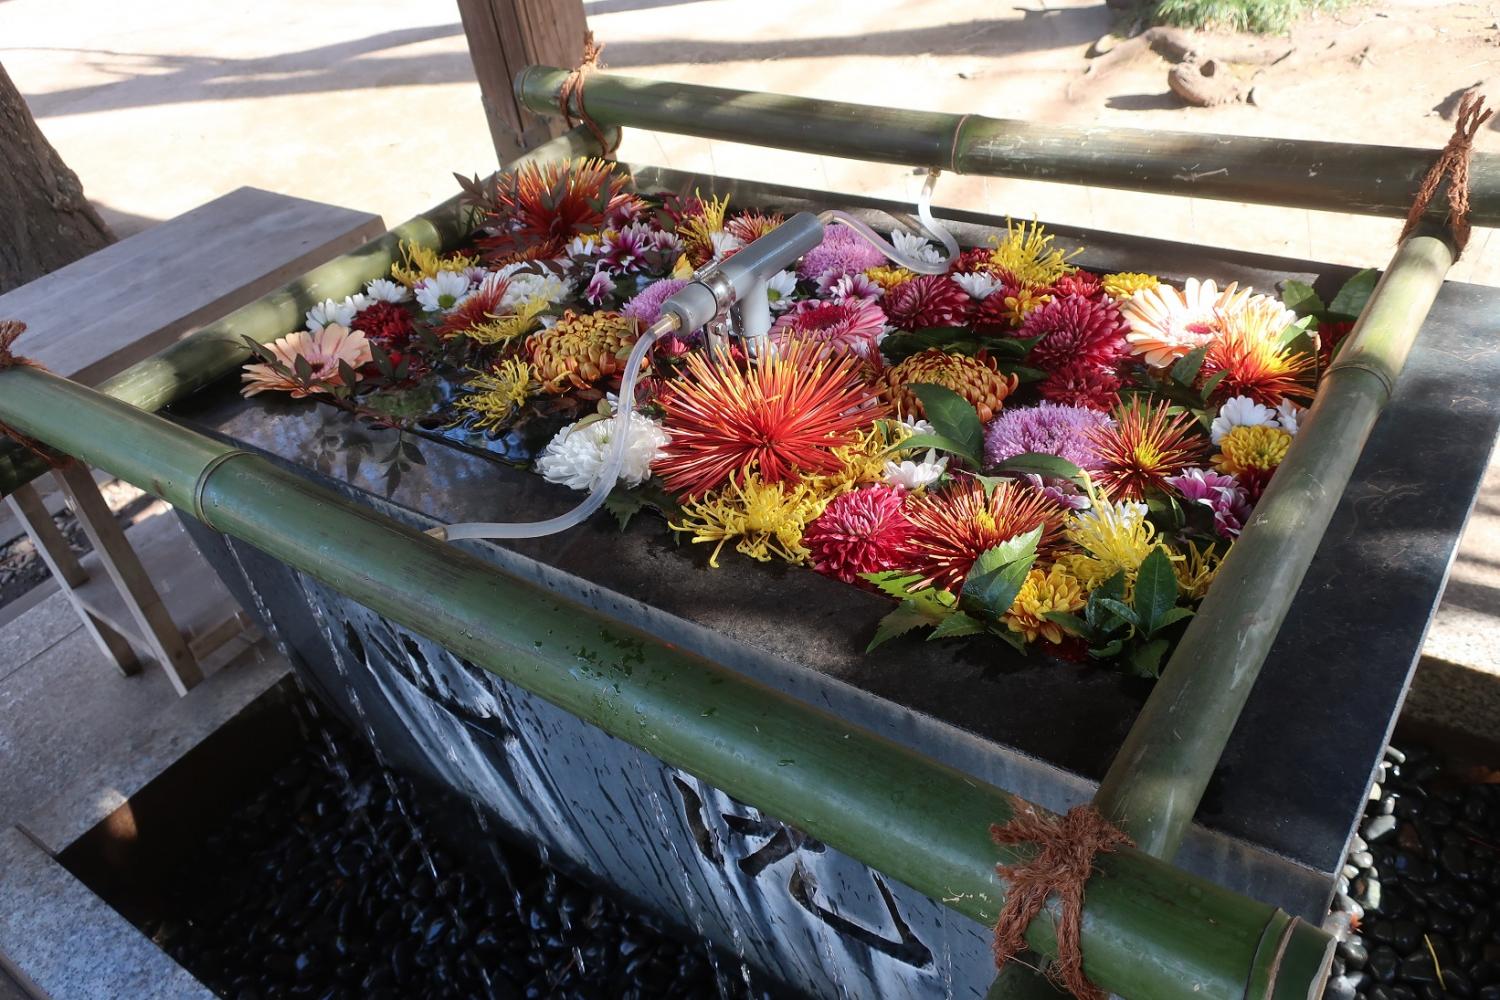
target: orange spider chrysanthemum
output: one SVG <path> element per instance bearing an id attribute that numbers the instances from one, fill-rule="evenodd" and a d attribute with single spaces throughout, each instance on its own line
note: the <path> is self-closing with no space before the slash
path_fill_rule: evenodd
<path id="1" fill-rule="evenodd" d="M 437 331 L 438 335 L 446 338 L 460 335 L 473 328 L 492 322 L 497 318 L 502 300 L 509 286 L 508 280 L 496 277 L 485 281 L 457 306 L 443 316 L 443 322 Z"/>
<path id="2" fill-rule="evenodd" d="M 1168 404 L 1154 404 L 1138 399 L 1116 410 L 1113 424 L 1087 430 L 1086 436 L 1100 457 L 1100 465 L 1093 477 L 1110 498 L 1140 499 L 1148 489 L 1164 489 L 1167 478 L 1196 463 L 1204 450 L 1202 437 L 1195 433 L 1196 421 L 1190 413 L 1171 414 Z"/>
<path id="3" fill-rule="evenodd" d="M 1311 383 L 1317 360 L 1310 353 L 1294 353 L 1277 346 L 1277 340 L 1285 325 L 1283 311 L 1273 304 L 1265 307 L 1253 307 L 1223 318 L 1224 332 L 1208 345 L 1200 375 L 1205 380 L 1224 372 L 1213 396 L 1217 402 L 1238 395 L 1249 396 L 1257 402 L 1274 407 L 1287 398 L 1312 399 Z"/>
<path id="4" fill-rule="evenodd" d="M 519 250 L 535 248 L 536 256 L 556 256 L 575 235 L 598 231 L 610 211 L 620 208 L 635 197 L 626 190 L 628 179 L 617 172 L 613 163 L 596 157 L 527 164 L 498 176 L 482 201 L 491 235 L 478 242 L 491 256 L 504 257 Z"/>
<path id="5" fill-rule="evenodd" d="M 913 528 L 910 538 L 911 564 L 901 567 L 922 575 L 922 580 L 910 589 L 917 590 L 930 585 L 958 593 L 977 558 L 989 549 L 1041 525 L 1043 530 L 1037 548 L 1045 549 L 1055 541 L 1063 521 L 1063 509 L 1042 493 L 1012 481 L 1000 482 L 986 498 L 984 485 L 973 479 L 911 501 L 906 511 Z"/>
<path id="6" fill-rule="evenodd" d="M 885 413 L 884 405 L 862 379 L 855 359 L 821 357 L 813 344 L 791 343 L 778 355 L 742 367 L 726 361 L 712 362 L 700 352 L 688 356 L 685 376 L 670 383 L 660 399 L 671 441 L 655 468 L 671 492 L 693 499 L 727 482 L 743 482 L 746 475 L 757 471 L 763 483 L 797 482 L 804 474 L 825 475 L 837 472 L 844 463 L 834 450 L 857 442 L 860 430 Z"/>
<path id="7" fill-rule="evenodd" d="M 724 226 L 725 231 L 745 245 L 749 244 L 774 230 L 785 221 L 785 217 L 779 213 L 745 212 L 727 221 Z"/>

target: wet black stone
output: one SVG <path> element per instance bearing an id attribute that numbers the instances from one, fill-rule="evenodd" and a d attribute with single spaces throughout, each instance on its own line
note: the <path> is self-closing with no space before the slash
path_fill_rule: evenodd
<path id="1" fill-rule="evenodd" d="M 1476 1000 L 1500 1000 L 1500 985 L 1494 984 L 1490 984 L 1479 988 L 1476 992 Z"/>
<path id="2" fill-rule="evenodd" d="M 1391 928 L 1389 942 L 1399 954 L 1406 954 L 1414 950 L 1421 941 L 1421 930 L 1414 921 L 1407 920 L 1395 921 Z"/>
<path id="3" fill-rule="evenodd" d="M 1473 996 L 1475 991 L 1471 978 L 1459 967 L 1444 967 L 1441 985 L 1448 995 L 1461 998 L 1469 998 Z"/>
<path id="4" fill-rule="evenodd" d="M 308 949 L 298 953 L 295 957 L 294 962 L 295 972 L 299 978 L 309 978 L 317 975 L 323 970 L 323 963 L 321 957 L 315 949 Z"/>
<path id="5" fill-rule="evenodd" d="M 1379 982 L 1388 984 L 1394 982 L 1400 962 L 1400 958 L 1396 951 L 1388 945 L 1383 944 L 1377 946 L 1370 951 L 1367 968 L 1373 978 Z"/>
<path id="6" fill-rule="evenodd" d="M 1339 943 L 1337 950 L 1338 956 L 1344 961 L 1346 969 L 1353 970 L 1363 969 L 1368 960 L 1368 952 L 1361 937 L 1355 935 Z"/>

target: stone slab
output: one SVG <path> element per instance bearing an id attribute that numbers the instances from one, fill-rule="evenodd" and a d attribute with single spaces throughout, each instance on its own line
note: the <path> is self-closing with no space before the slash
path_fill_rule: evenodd
<path id="1" fill-rule="evenodd" d="M 0 649 L 5 650 L 5 659 L 0 664 L 0 683 L 27 665 L 30 661 L 74 632 L 82 629 L 82 625 L 66 595 L 55 588 L 51 594 L 15 618 L 0 626 Z"/>

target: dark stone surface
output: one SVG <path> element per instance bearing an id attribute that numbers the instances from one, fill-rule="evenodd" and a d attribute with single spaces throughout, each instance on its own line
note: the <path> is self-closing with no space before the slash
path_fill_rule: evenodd
<path id="1" fill-rule="evenodd" d="M 1494 439 L 1500 405 L 1500 366 L 1489 320 L 1500 307 L 1497 290 L 1449 283 L 1439 297 L 1385 416 L 1378 423 L 1199 812 L 1200 824 L 1323 874 L 1326 896 L 1407 684 Z M 898 640 L 866 657 L 862 648 L 889 605 L 884 599 L 798 569 L 764 565 L 731 556 L 712 572 L 700 547 L 677 546 L 659 522 L 643 516 L 622 534 L 607 514 L 564 536 L 510 544 L 512 550 L 696 624 L 755 657 L 772 657 L 873 695 L 892 717 L 899 737 L 922 749 L 934 720 L 958 728 L 1019 761 L 1037 763 L 1058 789 L 1053 793 L 1015 788 L 1055 808 L 1077 799 L 1105 770 L 1150 690 L 1150 684 L 1095 667 L 1023 659 L 999 642 Z M 176 418 L 319 471 L 405 508 L 446 521 L 542 519 L 572 507 L 579 495 L 485 456 L 420 439 L 425 464 L 404 468 L 394 482 L 381 458 L 392 449 L 396 434 L 356 427 L 331 407 L 263 397 L 247 404 L 226 383 L 175 408 Z M 1174 280 L 1192 274 L 1269 289 L 1283 277 L 1314 281 L 1326 297 L 1348 276 L 1350 269 L 1058 228 L 1059 242 L 1090 247 L 1078 262 L 1096 270 L 1152 270 Z M 736 203 L 796 205 L 770 188 L 739 185 Z M 1309 916 L 1323 905 L 1308 894 L 1277 901 Z M 1194 859 L 1191 842 L 1182 860 L 1211 873 L 1214 864 Z M 982 242 L 982 232 L 961 225 L 963 242 Z M 682 188 L 681 175 L 652 174 L 655 179 Z M 829 204 L 879 204 L 831 196 Z M 955 212 L 959 220 L 995 222 Z"/>

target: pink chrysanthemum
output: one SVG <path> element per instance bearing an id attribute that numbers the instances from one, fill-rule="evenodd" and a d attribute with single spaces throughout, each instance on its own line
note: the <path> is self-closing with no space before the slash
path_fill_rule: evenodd
<path id="1" fill-rule="evenodd" d="M 648 325 L 660 318 L 660 309 L 663 302 L 686 285 L 687 281 L 683 279 L 665 278 L 655 282 L 644 289 L 626 303 L 621 310 L 622 314 L 638 320 L 643 324 Z"/>
<path id="2" fill-rule="evenodd" d="M 988 462 L 994 464 L 1022 454 L 1039 453 L 1059 456 L 1084 469 L 1097 469 L 1101 463 L 1099 451 L 1088 432 L 1108 426 L 1110 419 L 1106 414 L 1084 407 L 1044 402 L 1032 407 L 1008 409 L 991 421 L 985 432 L 985 455 Z"/>
<path id="3" fill-rule="evenodd" d="M 798 276 L 810 280 L 835 280 L 839 277 L 885 263 L 884 255 L 852 230 L 842 225 L 834 225 L 827 228 L 820 244 L 805 254 L 798 266 Z"/>
<path id="4" fill-rule="evenodd" d="M 818 572 L 847 583 L 863 583 L 860 574 L 892 569 L 910 562 L 914 556 L 911 540 L 913 526 L 904 509 L 904 491 L 884 485 L 873 485 L 843 494 L 830 501 L 824 511 L 804 532 L 802 542 L 809 552 L 811 566 Z"/>
<path id="5" fill-rule="evenodd" d="M 972 301 L 967 293 L 945 275 L 923 275 L 898 284 L 890 289 L 885 298 L 885 308 L 892 324 L 903 330 L 964 325 Z"/>
<path id="6" fill-rule="evenodd" d="M 1119 404 L 1120 378 L 1113 373 L 1087 362 L 1073 362 L 1056 370 L 1038 385 L 1039 394 L 1045 399 L 1055 403 L 1073 405 L 1108 412 Z"/>
<path id="7" fill-rule="evenodd" d="M 1166 482 L 1187 501 L 1204 505 L 1213 512 L 1216 531 L 1224 538 L 1233 538 L 1238 536 L 1251 511 L 1247 490 L 1234 475 L 1205 469 L 1191 468 L 1176 476 L 1168 477 Z"/>
<path id="8" fill-rule="evenodd" d="M 1052 285 L 1052 293 L 1059 297 L 1079 295 L 1089 299 L 1099 299 L 1105 294 L 1101 279 L 1093 273 L 1081 270 L 1060 277 Z"/>
<path id="9" fill-rule="evenodd" d="M 1097 301 L 1078 295 L 1067 295 L 1053 300 L 1029 312 L 1020 326 L 1018 336 L 1024 339 L 1040 338 L 1029 354 L 1029 361 L 1050 373 L 1076 362 L 1086 362 L 1100 368 L 1111 367 L 1128 352 L 1124 335 L 1130 330 L 1114 303 Z"/>
<path id="10" fill-rule="evenodd" d="M 876 302 L 852 297 L 838 303 L 806 299 L 778 318 L 770 333 L 778 345 L 783 346 L 794 340 L 819 345 L 824 353 L 835 357 L 849 355 L 868 360 L 875 355 L 878 339 L 885 328 L 885 314 Z"/>
<path id="11" fill-rule="evenodd" d="M 993 252 L 991 248 L 985 247 L 972 247 L 960 252 L 951 269 L 955 273 L 971 273 L 979 271 L 990 272 L 994 270 L 991 258 Z"/>

